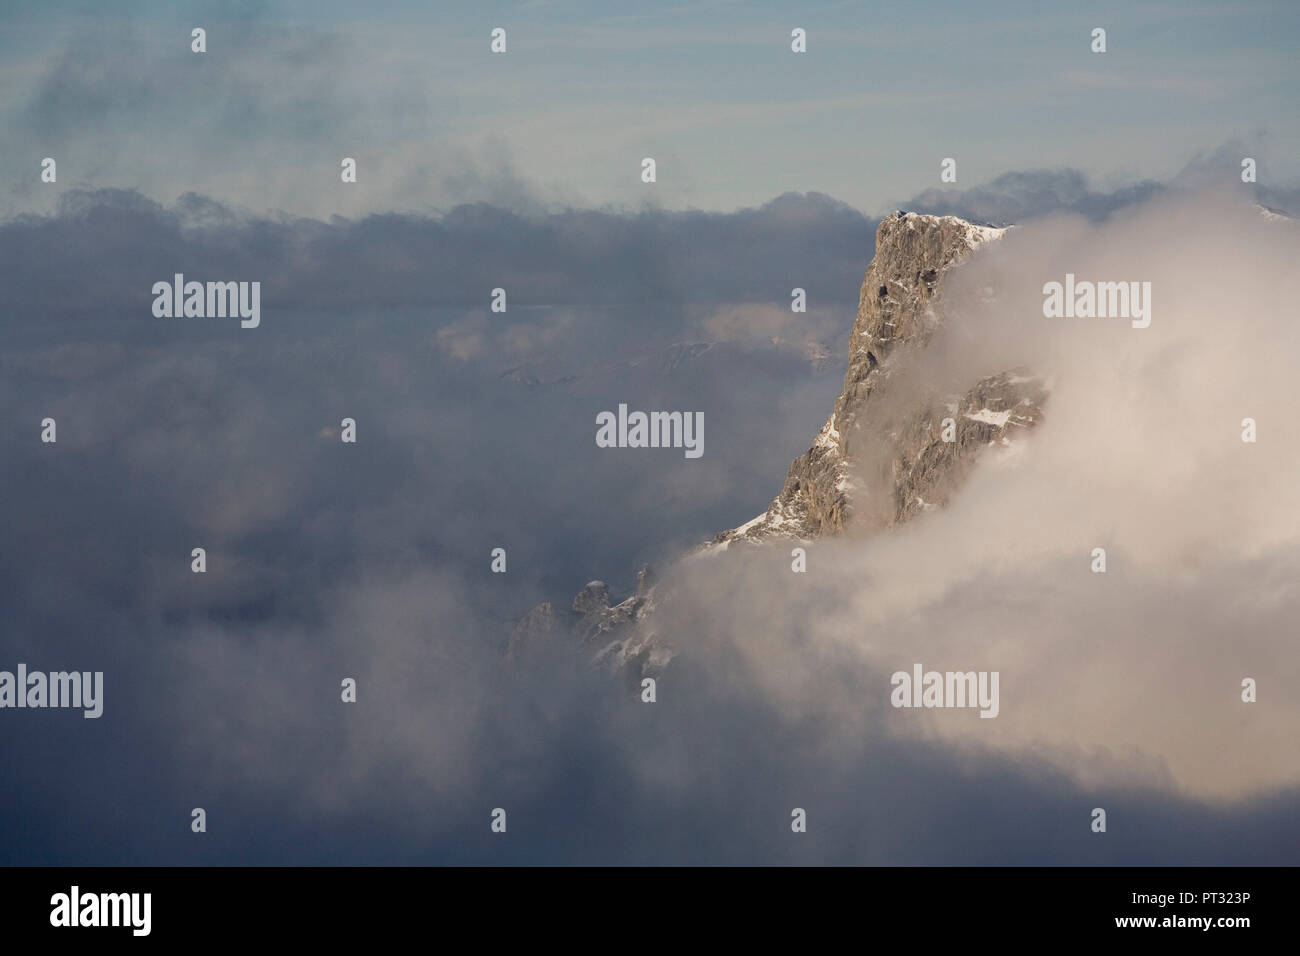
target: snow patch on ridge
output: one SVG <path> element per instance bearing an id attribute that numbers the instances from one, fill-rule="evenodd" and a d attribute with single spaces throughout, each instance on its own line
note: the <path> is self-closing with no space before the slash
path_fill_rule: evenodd
<path id="1" fill-rule="evenodd" d="M 1001 411 L 993 411 L 987 408 L 982 408 L 972 413 L 966 413 L 964 417 L 971 420 L 989 424 L 999 428 L 1005 427 L 1012 414 L 1011 410 Z"/>
<path id="2" fill-rule="evenodd" d="M 982 243 L 1002 238 L 1013 226 L 997 227 L 980 225 L 955 216 L 939 216 L 907 212 L 898 215 L 907 225 L 908 229 L 915 229 L 918 222 L 923 220 L 936 222 L 964 229 L 964 237 L 969 248 L 973 248 Z"/>

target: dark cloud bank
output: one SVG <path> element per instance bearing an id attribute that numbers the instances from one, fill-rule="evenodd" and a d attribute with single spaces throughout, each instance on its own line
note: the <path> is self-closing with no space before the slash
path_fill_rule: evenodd
<path id="1" fill-rule="evenodd" d="M 4 665 L 105 671 L 105 716 L 91 721 L 72 711 L 6 711 L 0 857 L 5 863 L 778 863 L 1291 863 L 1300 840 L 1295 789 L 1263 790 L 1226 802 L 1184 794 L 1154 778 L 1084 785 L 1057 762 L 1036 755 L 889 733 L 884 695 L 851 654 L 816 640 L 816 620 L 783 633 L 786 650 L 806 648 L 800 676 L 836 706 L 800 707 L 764 686 L 725 625 L 764 608 L 752 599 L 783 553 L 746 555 L 669 621 L 687 654 L 662 677 L 656 705 L 561 647 L 541 648 L 525 667 L 501 664 L 506 633 L 523 610 L 602 576 L 624 591 L 642 560 L 660 560 L 762 510 L 831 407 L 876 222 L 823 196 L 789 196 L 737 214 L 572 212 L 526 216 L 478 204 L 434 218 L 385 216 L 327 222 L 251 218 L 197 195 L 165 208 L 130 192 L 71 194 L 57 216 L 0 224 L 0 283 L 7 340 L 1 380 L 5 546 L 0 553 Z M 1000 181 L 949 202 L 919 196 L 914 206 L 1003 222 L 1068 210 L 1099 221 L 1164 187 L 1097 195 L 1066 173 Z M 696 462 L 668 450 L 611 453 L 594 447 L 595 413 L 625 401 L 632 407 L 704 410 L 706 455 Z M 149 287 L 177 271 L 196 279 L 261 279 L 263 326 L 242 331 L 234 319 L 153 319 Z M 808 289 L 811 311 L 803 324 L 782 324 L 792 286 Z M 486 311 L 491 288 L 508 289 L 509 313 Z M 208 548 L 208 574 L 189 573 L 189 550 Z M 718 315 L 762 316 L 761 337 Z M 339 680 L 358 678 L 359 702 L 340 704 Z M 1109 812 L 1105 838 L 1086 827 L 1093 806 Z M 508 549 L 509 573 L 489 573 L 491 548 Z M 38 422 L 57 418 L 59 443 L 41 445 Z M 342 417 L 358 420 L 358 444 L 338 442 Z M 209 833 L 189 832 L 189 810 L 207 809 Z M 808 834 L 789 832 L 794 806 L 809 810 Z M 488 831 L 493 807 L 508 810 L 508 834 Z M 829 348 L 827 363 L 809 361 L 809 342 Z M 1017 602 L 1004 581 L 987 599 Z"/>

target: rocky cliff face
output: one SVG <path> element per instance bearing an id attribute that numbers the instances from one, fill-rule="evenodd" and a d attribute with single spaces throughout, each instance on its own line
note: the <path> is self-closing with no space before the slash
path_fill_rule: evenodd
<path id="1" fill-rule="evenodd" d="M 774 536 L 808 538 L 841 532 L 852 523 L 875 528 L 889 527 L 933 506 L 943 506 L 980 448 L 1009 441 L 1016 430 L 1029 427 L 1040 417 L 1044 391 L 1030 376 L 1011 372 L 981 380 L 963 394 L 890 401 L 889 384 L 901 353 L 923 350 L 941 322 L 940 282 L 946 271 L 983 244 L 1000 238 L 1006 230 L 974 225 L 955 217 L 933 217 L 901 212 L 880 223 L 875 254 L 862 284 L 843 391 L 812 446 L 791 464 L 783 488 L 764 514 L 737 528 L 717 534 L 710 546 L 725 547 L 738 540 L 757 541 Z M 944 419 L 954 422 L 945 442 Z"/>
<path id="2" fill-rule="evenodd" d="M 899 212 L 880 223 L 875 255 L 866 272 L 849 345 L 849 362 L 842 391 L 831 414 L 809 449 L 790 465 L 783 488 L 765 512 L 740 527 L 719 533 L 703 547 L 709 551 L 781 537 L 809 539 L 850 530 L 882 530 L 947 502 L 984 447 L 1008 443 L 1041 420 L 1046 393 L 1043 383 L 1023 370 L 1010 370 L 970 384 L 963 393 L 938 394 L 899 384 L 898 372 L 920 356 L 943 321 L 942 280 L 947 271 L 980 247 L 1001 237 L 1007 230 L 975 225 L 960 219 Z M 666 664 L 672 653 L 655 636 L 652 623 L 655 595 L 646 570 L 639 578 L 638 594 L 612 606 L 605 584 L 592 581 L 575 599 L 571 611 L 560 613 L 547 603 L 536 608 L 515 629 L 510 645 L 512 657 L 543 635 L 559 632 L 575 635 L 601 659 L 653 671 Z"/>

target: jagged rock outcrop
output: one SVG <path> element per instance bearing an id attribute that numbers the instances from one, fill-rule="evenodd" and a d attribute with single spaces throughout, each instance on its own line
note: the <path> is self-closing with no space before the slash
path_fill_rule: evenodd
<path id="1" fill-rule="evenodd" d="M 507 652 L 507 660 L 516 660 L 530 647 L 555 634 L 577 639 L 578 643 L 589 650 L 597 661 L 604 661 L 615 646 L 619 664 L 636 659 L 648 669 L 666 664 L 669 656 L 666 649 L 659 649 L 653 630 L 639 626 L 653 612 L 654 571 L 648 564 L 637 575 L 638 586 L 635 594 L 620 602 L 612 604 L 608 585 L 598 580 L 589 582 L 575 597 L 568 611 L 557 610 L 549 601 L 534 607 L 516 626 L 510 636 Z M 628 641 L 632 633 L 641 635 L 640 641 Z"/>
<path id="2" fill-rule="evenodd" d="M 725 547 L 738 540 L 757 541 L 777 535 L 807 539 L 842 531 L 853 522 L 883 529 L 945 502 L 980 449 L 992 443 L 1008 443 L 1013 433 L 1038 421 L 1045 393 L 1041 384 L 1026 373 L 1008 372 L 979 381 L 963 394 L 948 396 L 926 395 L 902 404 L 884 400 L 898 353 L 923 349 L 941 324 L 940 280 L 946 271 L 982 244 L 1001 238 L 1007 229 L 979 226 L 953 216 L 939 217 L 900 212 L 883 221 L 877 231 L 876 252 L 863 280 L 843 389 L 833 411 L 810 448 L 791 464 L 783 487 L 766 512 L 740 527 L 716 535 L 709 547 Z M 943 419 L 954 418 L 953 441 L 944 441 Z"/>
<path id="3" fill-rule="evenodd" d="M 1016 434 L 1040 422 L 1047 393 L 1043 383 L 1024 370 L 1009 370 L 969 384 L 956 394 L 936 394 L 898 383 L 896 374 L 928 344 L 943 321 L 942 278 L 948 270 L 983 244 L 999 239 L 1007 229 L 976 225 L 953 216 L 939 217 L 900 212 L 880 223 L 875 252 L 862 284 L 842 394 L 811 447 L 792 462 L 782 489 L 765 512 L 740 527 L 718 534 L 701 549 L 719 552 L 738 542 L 756 543 L 775 536 L 808 539 L 853 529 L 885 529 L 946 503 L 984 448 L 1013 441 Z M 648 673 L 661 669 L 673 655 L 655 633 L 652 617 L 656 595 L 648 567 L 638 577 L 637 594 L 613 606 L 603 582 L 591 582 L 580 592 L 566 616 L 546 604 L 533 609 L 516 628 L 510 643 L 511 653 L 542 636 L 562 630 L 595 651 L 594 659 Z"/>

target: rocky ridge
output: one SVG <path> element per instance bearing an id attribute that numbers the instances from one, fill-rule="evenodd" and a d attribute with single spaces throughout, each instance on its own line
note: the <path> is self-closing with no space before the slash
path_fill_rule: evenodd
<path id="1" fill-rule="evenodd" d="M 877 230 L 876 250 L 862 283 L 842 393 L 811 447 L 792 462 L 781 490 L 765 512 L 736 528 L 719 533 L 699 550 L 710 553 L 776 538 L 808 540 L 852 530 L 881 531 L 946 503 L 985 447 L 1010 444 L 1016 435 L 1040 422 L 1047 388 L 1026 370 L 1009 370 L 980 380 L 958 395 L 891 393 L 896 371 L 928 344 L 943 321 L 942 278 L 948 270 L 981 247 L 1002 237 L 1007 229 L 977 225 L 953 216 L 937 217 L 900 212 L 884 220 Z M 656 595 L 649 567 L 639 574 L 637 593 L 613 605 L 604 582 L 589 582 L 566 612 L 545 603 L 531 610 L 511 634 L 508 656 L 514 660 L 531 643 L 552 634 L 572 634 L 598 661 L 630 666 L 644 673 L 661 669 L 673 655 L 654 632 L 652 617 Z"/>
<path id="2" fill-rule="evenodd" d="M 900 409 L 886 399 L 896 352 L 925 348 L 941 323 L 940 280 L 947 270 L 984 244 L 1001 238 L 1007 229 L 979 226 L 953 216 L 940 217 L 901 212 L 883 221 L 877 231 L 876 252 L 863 280 L 842 394 L 811 447 L 790 465 L 783 488 L 764 513 L 736 528 L 717 534 L 707 547 L 724 548 L 738 541 L 756 542 L 771 537 L 811 538 L 840 532 L 853 523 L 876 529 L 892 526 L 932 507 L 943 506 L 980 449 L 992 443 L 1008 444 L 1016 431 L 1032 426 L 1040 417 L 1045 391 L 1028 373 L 1012 371 L 986 378 L 961 395 L 930 396 Z M 954 441 L 943 442 L 943 419 L 954 419 Z"/>

